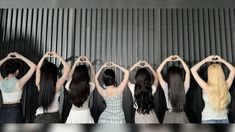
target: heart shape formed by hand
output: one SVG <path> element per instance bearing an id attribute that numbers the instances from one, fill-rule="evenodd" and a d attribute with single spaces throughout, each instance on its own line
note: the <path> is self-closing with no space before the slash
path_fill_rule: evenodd
<path id="1" fill-rule="evenodd" d="M 80 60 L 81 61 L 83 62 L 87 60 L 86 59 L 85 57 L 81 57 Z"/>

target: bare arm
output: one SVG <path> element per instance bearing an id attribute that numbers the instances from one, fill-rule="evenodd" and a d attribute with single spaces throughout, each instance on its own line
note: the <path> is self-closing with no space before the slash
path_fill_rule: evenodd
<path id="1" fill-rule="evenodd" d="M 0 68 L 2 65 L 3 64 L 8 60 L 12 58 L 11 55 L 15 55 L 13 53 L 9 53 L 5 58 L 0 61 Z M 0 72 L 0 81 L 4 79 L 3 78 Z"/>
<path id="2" fill-rule="evenodd" d="M 39 91 L 40 78 L 41 76 L 41 67 L 45 59 L 50 56 L 48 51 L 41 59 L 38 64 L 36 70 L 36 76 L 35 83 Z"/>
<path id="3" fill-rule="evenodd" d="M 63 74 L 58 80 L 56 84 L 56 91 L 58 92 L 61 88 L 66 80 L 70 70 L 70 67 L 67 63 L 61 56 L 54 52 L 51 52 L 52 56 L 53 57 L 54 57 L 58 58 L 59 62 L 60 60 L 63 66 L 64 66 L 64 70 Z"/>
<path id="4" fill-rule="evenodd" d="M 141 67 L 140 64 L 142 61 L 140 61 L 138 62 L 132 66 L 129 70 L 129 74 L 130 73 L 135 69 L 139 67 Z M 130 85 L 134 84 L 129 80 L 128 83 L 129 88 L 130 86 Z"/>
<path id="5" fill-rule="evenodd" d="M 94 82 L 95 78 L 95 71 L 91 62 L 91 61 L 86 58 L 86 61 L 85 62 L 90 66 L 91 74 L 91 82 Z"/>
<path id="6" fill-rule="evenodd" d="M 179 61 L 180 61 L 182 65 L 184 70 L 185 70 L 185 77 L 184 84 L 187 84 L 189 87 L 190 81 L 190 70 L 187 65 L 182 58 L 180 58 L 177 54 L 176 56 L 178 60 Z"/>
<path id="7" fill-rule="evenodd" d="M 75 62 L 70 71 L 68 76 L 67 80 L 71 80 L 75 69 L 76 67 L 80 62 L 80 56 Z"/>
<path id="8" fill-rule="evenodd" d="M 86 56 L 81 56 L 80 60 L 81 58 L 83 61 L 81 62 L 88 64 L 90 68 L 91 72 L 91 82 L 94 82 L 95 78 L 95 71 L 91 62 Z"/>
<path id="9" fill-rule="evenodd" d="M 161 71 L 162 73 L 162 70 L 166 64 L 167 62 L 171 61 L 173 56 L 170 56 L 164 60 L 159 66 L 157 70 L 157 74 L 159 81 L 159 82 L 161 86 L 162 87 L 166 85 L 167 83 L 167 81 L 166 83 L 162 76 Z"/>
<path id="10" fill-rule="evenodd" d="M 230 88 L 233 82 L 235 75 L 235 70 L 233 66 L 229 63 L 220 57 L 218 56 L 214 56 L 218 58 L 218 62 L 220 62 L 227 66 L 230 71 L 228 78 L 227 77 L 226 81 L 228 88 Z"/>
<path id="11" fill-rule="evenodd" d="M 197 72 L 199 68 L 203 65 L 208 62 L 211 62 L 214 57 L 212 54 L 211 56 L 209 56 L 201 61 L 202 62 L 197 63 L 196 65 L 191 68 L 191 70 L 192 74 L 196 81 L 203 90 L 207 91 L 208 90 L 208 86 L 206 82 L 199 76 L 198 72 Z"/>
<path id="12" fill-rule="evenodd" d="M 105 96 L 104 91 L 104 90 L 101 86 L 98 79 L 100 75 L 100 73 L 101 73 L 103 69 L 107 67 L 107 63 L 105 63 L 99 70 L 96 74 L 95 77 L 95 82 L 96 88 L 100 95 L 103 97 Z"/>
<path id="13" fill-rule="evenodd" d="M 124 76 L 123 80 L 119 86 L 118 87 L 121 93 L 123 93 L 124 89 L 125 89 L 127 84 L 129 80 L 129 71 L 126 69 L 114 63 L 112 63 L 112 66 L 119 68 L 120 70 L 124 72 Z"/>
<path id="14" fill-rule="evenodd" d="M 26 63 L 30 68 L 28 72 L 20 79 L 19 80 L 19 87 L 23 88 L 23 87 L 31 77 L 35 71 L 36 67 L 36 65 L 31 61 L 25 57 L 15 52 L 14 51 L 15 57 L 16 59 L 20 59 Z"/>

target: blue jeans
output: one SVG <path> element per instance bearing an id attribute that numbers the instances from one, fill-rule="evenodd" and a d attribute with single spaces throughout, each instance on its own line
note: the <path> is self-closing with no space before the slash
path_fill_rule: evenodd
<path id="1" fill-rule="evenodd" d="M 229 123 L 228 119 L 224 119 L 220 120 L 202 120 L 202 124 L 229 124 Z"/>

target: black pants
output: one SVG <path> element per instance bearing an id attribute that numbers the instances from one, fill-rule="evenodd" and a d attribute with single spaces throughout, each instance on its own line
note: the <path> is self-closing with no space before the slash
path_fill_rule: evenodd
<path id="1" fill-rule="evenodd" d="M 35 123 L 62 123 L 60 121 L 60 117 L 59 112 L 54 112 L 56 113 L 46 113 L 37 115 L 34 120 Z"/>
<path id="2" fill-rule="evenodd" d="M 3 104 L 0 109 L 0 123 L 23 123 L 23 117 L 22 106 L 19 102 L 18 104 Z"/>

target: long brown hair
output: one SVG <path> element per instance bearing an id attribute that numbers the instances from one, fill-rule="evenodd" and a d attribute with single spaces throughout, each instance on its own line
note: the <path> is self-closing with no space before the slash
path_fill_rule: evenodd
<path id="1" fill-rule="evenodd" d="M 183 80 L 182 69 L 179 68 L 175 66 L 173 66 L 168 69 L 168 87 L 169 91 L 168 92 L 170 101 L 174 112 L 182 112 L 184 110 L 185 98 L 184 82 Z"/>
<path id="2" fill-rule="evenodd" d="M 78 107 L 82 107 L 85 101 L 86 101 L 90 94 L 90 89 L 89 80 L 90 80 L 89 76 L 88 67 L 85 65 L 77 65 L 74 71 L 70 85 L 70 97 L 71 103 Z"/>

